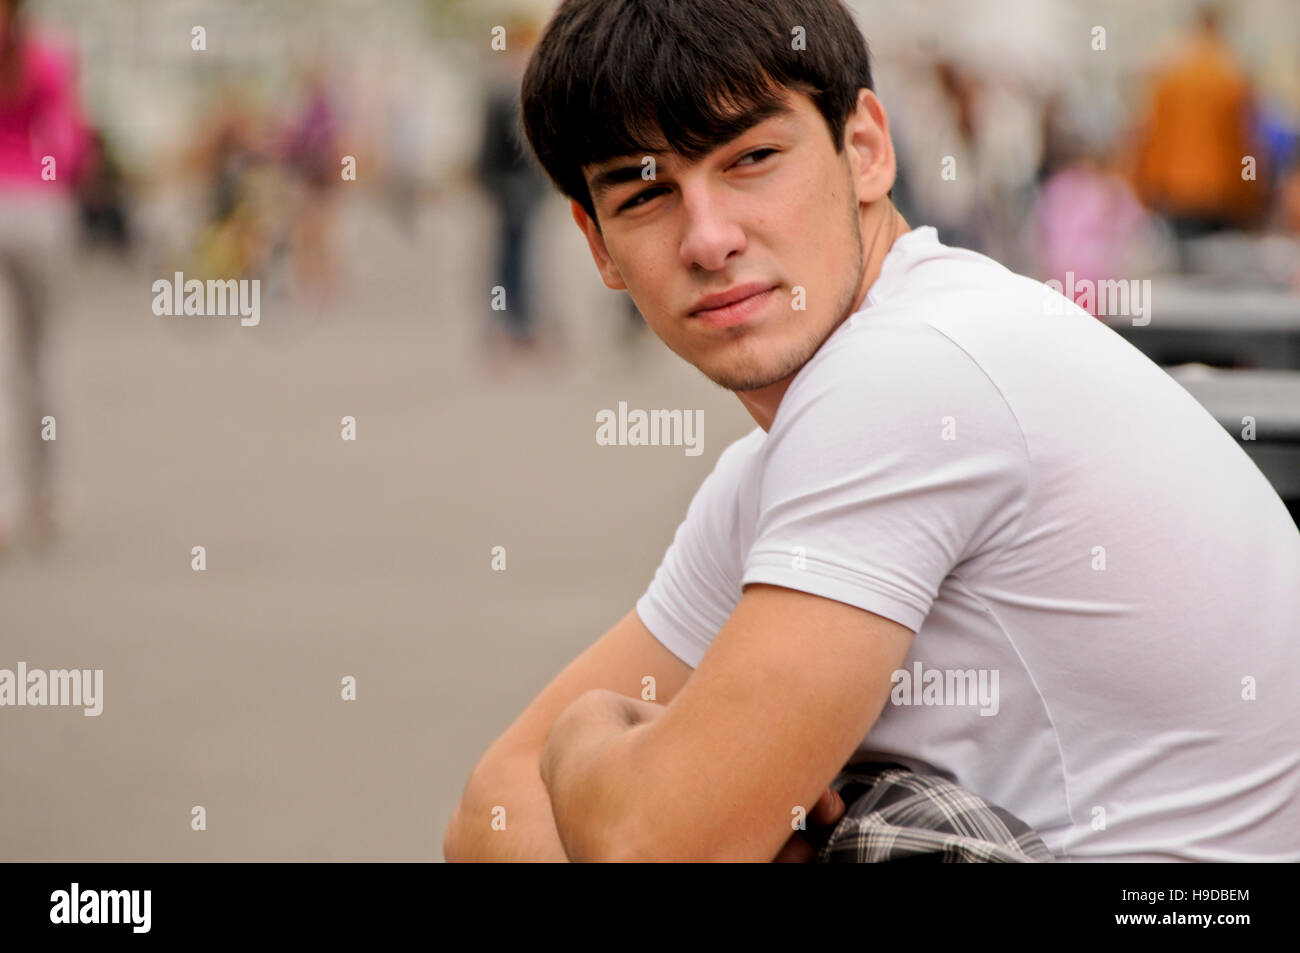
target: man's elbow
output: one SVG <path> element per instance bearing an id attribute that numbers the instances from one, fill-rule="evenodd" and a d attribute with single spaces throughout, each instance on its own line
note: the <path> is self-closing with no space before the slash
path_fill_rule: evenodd
<path id="1" fill-rule="evenodd" d="M 442 846 L 444 860 L 449 863 L 458 863 L 472 860 L 464 843 L 464 836 L 461 827 L 461 804 L 458 803 L 451 816 L 444 830 Z"/>
<path id="2" fill-rule="evenodd" d="M 467 821 L 474 816 L 482 813 L 478 806 L 482 802 L 480 772 L 482 767 L 481 763 L 473 769 L 444 829 L 442 843 L 444 860 L 450 863 L 471 862 L 488 859 L 483 853 L 481 839 Z"/>

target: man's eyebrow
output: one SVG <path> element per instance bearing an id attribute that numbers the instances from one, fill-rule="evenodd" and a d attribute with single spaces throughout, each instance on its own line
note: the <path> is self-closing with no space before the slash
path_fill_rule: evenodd
<path id="1" fill-rule="evenodd" d="M 604 195 L 617 186 L 630 181 L 639 180 L 642 174 L 642 162 L 644 156 L 662 157 L 664 153 L 648 151 L 637 157 L 629 157 L 624 161 L 595 173 L 592 177 L 589 188 L 594 203 L 599 201 Z M 795 110 L 786 101 L 767 104 L 750 114 L 745 125 L 733 138 L 738 138 L 765 121 L 779 117 L 783 118 L 793 114 Z"/>
<path id="2" fill-rule="evenodd" d="M 642 159 L 628 161 L 605 169 L 593 176 L 590 187 L 590 191 L 594 202 L 598 201 L 607 193 L 617 186 L 626 182 L 640 179 L 642 174 Z M 648 152 L 644 155 L 661 156 L 661 153 Z"/>

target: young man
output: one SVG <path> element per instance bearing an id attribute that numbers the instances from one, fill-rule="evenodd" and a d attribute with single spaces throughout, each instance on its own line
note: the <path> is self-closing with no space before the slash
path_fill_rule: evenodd
<path id="1" fill-rule="evenodd" d="M 447 858 L 696 859 L 770 860 L 785 848 L 802 809 L 827 817 L 826 787 L 846 763 L 890 762 L 956 783 L 1024 819 L 1059 860 L 1300 860 L 1300 535 L 1273 489 L 1237 444 L 1176 382 L 1105 326 L 1052 291 L 976 253 L 942 245 L 932 228 L 909 229 L 888 198 L 896 170 L 886 113 L 873 91 L 864 40 L 839 0 L 564 0 L 535 52 L 523 84 L 523 122 L 534 152 L 571 204 L 606 285 L 629 291 L 652 330 L 677 354 L 737 396 L 759 426 L 721 453 L 636 609 L 560 674 L 482 758 L 446 833 Z M 639 700 L 644 676 L 656 678 L 656 704 Z"/>

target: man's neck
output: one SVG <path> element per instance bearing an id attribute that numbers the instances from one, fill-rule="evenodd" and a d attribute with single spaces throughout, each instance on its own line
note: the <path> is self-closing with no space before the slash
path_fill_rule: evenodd
<path id="1" fill-rule="evenodd" d="M 828 333 L 827 338 L 845 320 L 860 309 L 871 287 L 879 276 L 884 261 L 897 239 L 911 230 L 892 202 L 886 199 L 869 206 L 863 213 L 861 220 L 864 266 L 861 280 L 851 306 Z M 798 370 L 785 378 L 761 389 L 736 392 L 737 397 L 764 431 L 768 431 L 783 397 Z"/>

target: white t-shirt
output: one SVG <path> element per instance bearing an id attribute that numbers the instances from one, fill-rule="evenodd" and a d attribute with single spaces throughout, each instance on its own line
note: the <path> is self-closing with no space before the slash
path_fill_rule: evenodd
<path id="1" fill-rule="evenodd" d="M 768 433 L 759 428 L 727 447 L 699 490 L 636 611 L 652 633 L 684 662 L 696 667 L 750 582 L 780 585 L 857 606 L 901 623 L 918 633 L 884 710 L 852 760 L 889 760 L 943 775 L 1031 824 L 1058 858 L 1074 860 L 1300 861 L 1300 535 L 1275 491 L 1231 435 L 1172 378 L 1101 322 L 1062 298 L 1053 314 L 1046 287 L 972 251 L 943 246 L 930 226 L 903 235 L 890 250 L 861 310 L 841 324 L 790 384 Z"/>

